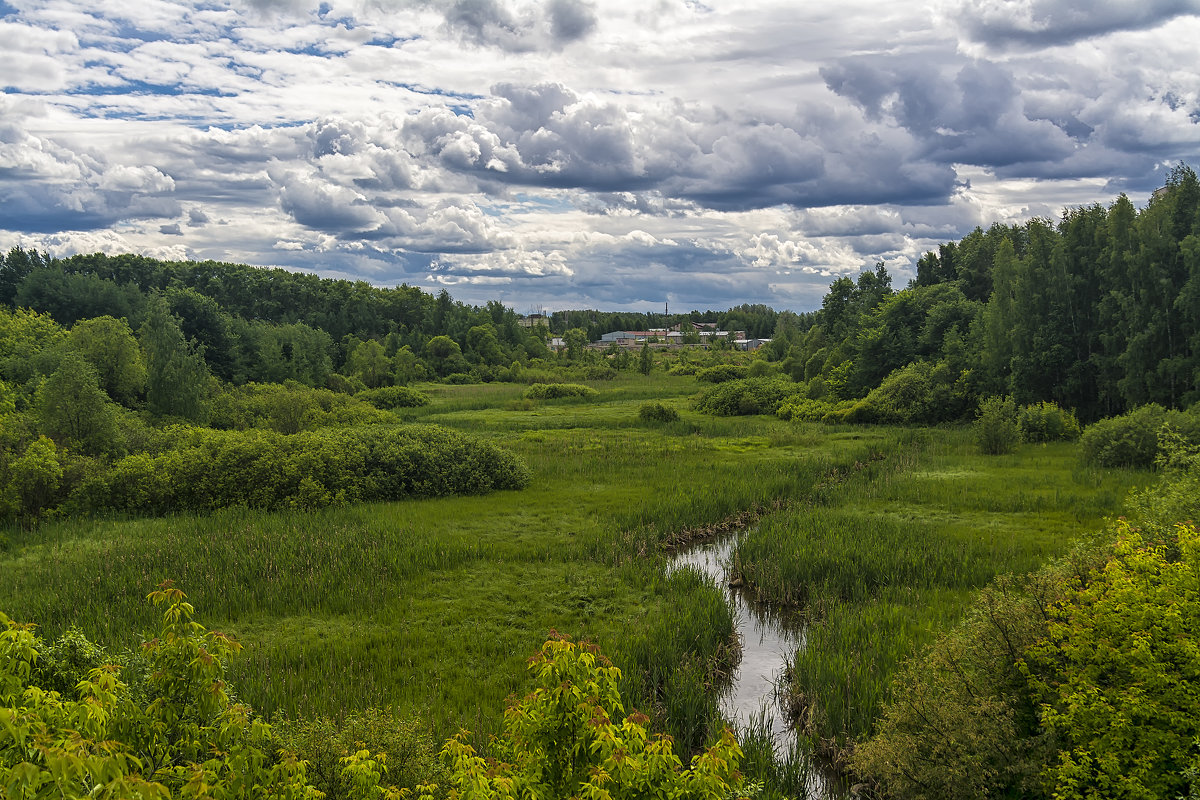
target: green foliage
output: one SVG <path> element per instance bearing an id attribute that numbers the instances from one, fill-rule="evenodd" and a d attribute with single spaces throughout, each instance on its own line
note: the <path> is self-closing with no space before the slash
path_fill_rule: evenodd
<path id="1" fill-rule="evenodd" d="M 718 416 L 765 414 L 774 414 L 786 398 L 799 393 L 799 388 L 794 382 L 781 378 L 747 378 L 723 382 L 703 391 L 697 400 L 696 407 L 701 412 Z"/>
<path id="2" fill-rule="evenodd" d="M 393 386 L 374 389 L 359 393 L 357 397 L 378 407 L 384 409 L 409 408 L 429 405 L 430 401 L 427 395 L 417 390 L 402 386 Z"/>
<path id="3" fill-rule="evenodd" d="M 414 789 L 420 784 L 445 782 L 446 773 L 438 759 L 438 748 L 432 737 L 416 717 L 400 715 L 391 710 L 368 707 L 335 720 L 324 716 L 295 720 L 281 719 L 271 726 L 281 747 L 305 763 L 307 780 L 325 795 L 325 800 L 350 800 L 361 795 L 353 782 L 354 772 L 346 775 L 344 759 L 353 759 L 365 748 L 374 759 L 385 760 L 386 772 L 367 784 L 393 790 Z"/>
<path id="4" fill-rule="evenodd" d="M 628 799 L 655 797 L 690 800 L 736 797 L 742 781 L 737 769 L 742 752 L 728 729 L 706 752 L 695 757 L 687 770 L 673 750 L 670 737 L 649 735 L 645 727 L 648 718 L 635 712 L 626 716 L 619 691 L 620 672 L 592 646 L 562 638 L 549 640 L 529 665 L 537 688 L 505 713 L 504 737 L 496 744 L 500 761 L 485 760 L 460 738 L 448 742 L 443 752 L 451 770 L 452 797 L 490 798 L 565 797 Z"/>
<path id="5" fill-rule="evenodd" d="M 195 422 L 207 421 L 209 410 L 208 404 L 212 389 L 211 376 L 200 351 L 186 341 L 177 319 L 171 315 L 163 298 L 156 296 L 148 303 L 146 319 L 138 333 L 146 356 L 147 372 L 147 404 L 150 411 L 157 416 L 178 418 Z"/>
<path id="6" fill-rule="evenodd" d="M 120 455 L 124 448 L 118 429 L 118 409 L 100 387 L 96 370 L 80 356 L 73 352 L 67 352 L 61 357 L 58 368 L 40 385 L 35 401 L 41 430 L 63 444 L 89 455 L 111 454 Z"/>
<path id="7" fill-rule="evenodd" d="M 70 331 L 67 338 L 68 345 L 91 364 L 98 373 L 101 388 L 115 401 L 131 407 L 146 389 L 147 373 L 143 357 L 136 338 L 126 322 L 107 316 L 78 321 Z"/>
<path id="8" fill-rule="evenodd" d="M 523 396 L 529 399 L 555 399 L 575 397 L 586 398 L 597 396 L 596 390 L 580 384 L 564 383 L 533 383 L 524 391 Z"/>
<path id="9" fill-rule="evenodd" d="M 1030 681 L 1042 703 L 1040 718 L 1046 729 L 1061 742 L 1058 756 L 1043 773 L 1052 796 L 1069 800 L 1105 796 L 1173 799 L 1198 788 L 1195 775 L 1200 763 L 1200 648 L 1194 635 L 1200 623 L 1200 535 L 1192 524 L 1179 525 L 1170 547 L 1147 543 L 1125 521 L 1118 525 L 1114 558 L 1097 574 L 1052 609 L 1047 637 L 1028 650 Z"/>
<path id="10" fill-rule="evenodd" d="M 893 797 L 1154 797 L 1169 800 L 1195 791 L 1199 654 L 1191 633 L 1199 623 L 1197 536 L 1192 526 L 1169 523 L 1196 510 L 1199 473 L 1195 452 L 1170 435 L 1162 444 L 1174 466 L 1166 467 L 1157 485 L 1135 494 L 1128 504 L 1129 516 L 1101 535 L 1085 537 L 1066 556 L 1025 577 L 1001 577 L 977 596 L 963 622 L 902 671 L 874 736 L 855 750 L 854 767 Z"/>
<path id="11" fill-rule="evenodd" d="M 1081 438 L 1082 456 L 1085 463 L 1107 467 L 1133 467 L 1148 468 L 1154 465 L 1158 454 L 1159 433 L 1164 425 L 1179 431 L 1187 441 L 1200 444 L 1200 408 L 1187 413 L 1166 409 L 1159 405 L 1151 403 L 1120 416 L 1099 420 L 1086 428 Z"/>
<path id="12" fill-rule="evenodd" d="M 315 507 L 351 502 L 480 493 L 526 486 L 530 471 L 518 457 L 492 444 L 430 425 L 402 427 L 377 425 L 359 428 L 330 429 L 286 435 L 265 431 L 223 432 L 197 428 L 174 428 L 170 450 L 157 455 L 135 454 L 117 461 L 110 469 L 87 478 L 72 492 L 70 503 L 79 510 L 155 513 L 185 510 L 207 512 L 233 505 L 257 508 Z"/>
<path id="13" fill-rule="evenodd" d="M 695 373 L 696 380 L 703 382 L 717 383 L 749 377 L 749 370 L 747 366 L 735 364 L 721 364 L 698 369 Z M 759 379 L 766 375 L 758 375 Z M 756 362 L 761 363 L 765 366 L 765 362 Z"/>
<path id="14" fill-rule="evenodd" d="M 871 738 L 854 749 L 853 769 L 881 784 L 886 795 L 898 798 L 1040 796 L 1039 774 L 1052 745 L 1037 729 L 1036 704 L 1019 669 L 1023 653 L 1046 632 L 1046 604 L 1061 594 L 1066 581 L 1060 570 L 1045 570 L 1024 578 L 1002 577 L 981 592 L 962 622 L 937 641 L 928 652 L 907 662 L 891 686 L 890 700 Z"/>
<path id="15" fill-rule="evenodd" d="M 10 310 L 6 308 L 0 308 L 0 378 L 10 383 L 14 388 L 22 387 L 24 397 L 19 397 L 18 410 L 36 389 L 35 377 L 44 373 L 44 356 L 56 350 L 56 346 L 66 340 L 66 332 L 47 314 L 39 314 L 27 309 Z"/>
<path id="16" fill-rule="evenodd" d="M 643 343 L 639 356 L 638 366 L 639 372 L 643 375 L 649 375 L 653 368 L 653 355 L 648 343 Z"/>
<path id="17" fill-rule="evenodd" d="M 35 669 L 43 645 L 31 631 L 0 613 L 0 783 L 8 797 L 107 797 L 149 800 L 176 797 L 315 799 L 320 795 L 305 783 L 304 765 L 291 757 L 277 758 L 269 726 L 254 718 L 250 709 L 233 701 L 225 680 L 228 658 L 240 648 L 236 642 L 193 621 L 193 608 L 169 582 L 148 596 L 152 604 L 165 606 L 160 634 L 142 646 L 143 670 L 133 675 L 139 686 L 123 683 L 119 666 L 104 665 L 93 668 L 71 689 L 77 700 L 38 685 Z"/>
<path id="18" fill-rule="evenodd" d="M 577 361 L 583 355 L 585 347 L 589 340 L 587 331 L 581 328 L 571 328 L 565 332 L 563 337 L 566 348 L 565 352 L 568 359 L 572 361 Z"/>
<path id="19" fill-rule="evenodd" d="M 348 356 L 345 370 L 348 375 L 362 381 L 364 385 L 371 389 L 391 384 L 393 377 L 393 364 L 385 353 L 382 345 L 374 339 L 359 343 Z"/>
<path id="20" fill-rule="evenodd" d="M 213 397 L 210 407 L 210 425 L 216 429 L 235 430 L 264 429 L 287 434 L 327 427 L 395 422 L 395 418 L 383 412 L 357 395 L 353 397 L 326 389 L 312 388 L 290 381 L 284 384 L 248 384 L 238 387 L 228 387 Z M 376 391 L 390 391 L 388 387 Z"/>
<path id="21" fill-rule="evenodd" d="M 644 403 L 639 407 L 638 413 L 639 419 L 648 422 L 667 423 L 679 421 L 680 416 L 677 410 L 656 401 Z"/>
<path id="22" fill-rule="evenodd" d="M 35 517 L 56 503 L 60 497 L 60 487 L 63 477 L 63 470 L 58 451 L 53 441 L 41 435 L 29 444 L 22 455 L 8 465 L 9 482 L 4 491 L 5 504 L 15 513 L 26 518 Z"/>
<path id="23" fill-rule="evenodd" d="M 1072 441 L 1080 437 L 1080 427 L 1073 411 L 1061 408 L 1051 400 L 1040 403 L 1022 406 L 1017 414 L 1017 425 L 1021 440 L 1025 442 L 1038 443 L 1063 440 Z"/>
<path id="24" fill-rule="evenodd" d="M 1011 452 L 1016 446 L 1020 439 L 1017 421 L 1017 410 L 1015 404 L 1010 397 L 990 397 L 982 400 L 977 413 L 977 418 L 973 428 L 977 445 L 981 453 L 988 455 L 1001 455 Z"/>

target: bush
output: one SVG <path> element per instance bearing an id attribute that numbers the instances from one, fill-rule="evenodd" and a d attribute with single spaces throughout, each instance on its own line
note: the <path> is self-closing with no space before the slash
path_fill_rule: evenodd
<path id="1" fill-rule="evenodd" d="M 1200 733 L 1200 661 L 1192 633 L 1200 626 L 1200 605 L 1195 588 L 1200 577 L 1200 537 L 1192 524 L 1174 524 L 1195 514 L 1200 456 L 1176 436 L 1162 437 L 1169 462 L 1156 486 L 1134 495 L 1126 509 L 1132 518 L 1120 521 L 1103 535 L 1082 540 L 1067 556 L 1026 577 L 1000 577 L 980 593 L 962 623 L 905 666 L 891 690 L 892 699 L 870 740 L 854 749 L 856 772 L 881 784 L 883 797 L 1117 797 L 1170 798 L 1195 796 L 1197 788 L 1196 738 Z"/>
<path id="2" fill-rule="evenodd" d="M 355 501 L 374 501 L 459 494 L 478 494 L 500 489 L 522 488 L 529 482 L 529 470 L 517 456 L 494 445 L 434 426 L 377 426 L 331 429 L 288 436 L 266 431 L 227 432 L 181 427 L 171 429 L 176 438 L 173 448 L 156 455 L 138 454 L 117 461 L 110 469 L 84 479 L 67 500 L 75 511 L 108 510 L 126 512 L 210 511 L 229 506 L 257 508 L 313 507 Z"/>
<path id="3" fill-rule="evenodd" d="M 1016 406 L 1011 397 L 988 397 L 980 402 L 977 419 L 974 426 L 975 438 L 981 452 L 990 455 L 998 455 L 1011 452 L 1019 441 Z"/>
<path id="4" fill-rule="evenodd" d="M 694 364 L 689 362 L 681 362 L 673 365 L 667 370 L 667 374 L 672 375 L 682 375 L 684 376 L 695 375 L 701 368 Z"/>
<path id="5" fill-rule="evenodd" d="M 641 405 L 639 409 L 639 418 L 644 421 L 653 422 L 668 423 L 678 421 L 680 418 L 678 411 L 674 409 L 657 402 L 648 402 Z"/>
<path id="6" fill-rule="evenodd" d="M 1081 438 L 1083 460 L 1087 463 L 1104 467 L 1131 467 L 1147 469 L 1153 467 L 1158 454 L 1158 434 L 1166 424 L 1179 432 L 1187 442 L 1200 443 L 1200 419 L 1194 410 L 1187 413 L 1166 409 L 1156 404 L 1148 404 L 1120 416 L 1100 420 L 1087 427 Z"/>
<path id="7" fill-rule="evenodd" d="M 324 793 L 326 800 L 347 800 L 361 796 L 343 771 L 342 760 L 364 748 L 373 753 L 386 755 L 387 770 L 381 785 L 410 790 L 423 783 L 444 783 L 447 774 L 437 759 L 438 746 L 417 718 L 399 716 L 390 710 L 367 708 L 337 720 L 321 717 L 297 720 L 283 719 L 273 724 L 273 731 L 281 747 L 307 763 L 306 776 L 310 784 Z"/>
<path id="8" fill-rule="evenodd" d="M 391 409 L 426 406 L 430 403 L 428 396 L 417 390 L 401 386 L 390 386 L 360 392 L 357 396 L 360 400 L 364 400 L 381 409 Z"/>
<path id="9" fill-rule="evenodd" d="M 785 399 L 798 393 L 799 388 L 794 382 L 779 378 L 746 378 L 718 384 L 703 392 L 697 400 L 697 409 L 702 412 L 718 416 L 729 416 L 759 414 L 775 414 Z"/>
<path id="10" fill-rule="evenodd" d="M 787 398 L 776 411 L 777 416 L 785 421 L 810 422 L 817 422 L 824 421 L 826 416 L 847 410 L 854 405 L 854 401 L 844 401 L 832 403 L 821 400 L 814 400 L 799 395 Z"/>
<path id="11" fill-rule="evenodd" d="M 144 643 L 135 657 L 142 667 L 133 670 L 101 665 L 88 670 L 67 695 L 51 689 L 77 669 L 87 668 L 97 654 L 77 634 L 67 648 L 48 647 L 25 625 L 18 625 L 0 612 L 0 719 L 4 720 L 0 781 L 5 797 L 73 797 L 160 798 L 185 796 L 307 798 L 316 796 L 306 784 L 304 764 L 281 752 L 270 728 L 245 705 L 236 702 L 226 681 L 228 660 L 241 646 L 224 634 L 209 630 L 192 619 L 193 608 L 168 581 L 148 596 L 153 604 L 166 606 L 160 633 Z M 44 652 L 66 668 L 47 677 L 37 668 Z M 378 785 L 362 779 L 362 797 L 379 797 Z M 373 765 L 369 752 L 361 751 L 356 763 Z"/>
<path id="12" fill-rule="evenodd" d="M 1055 402 L 1042 402 L 1024 406 L 1018 412 L 1017 425 L 1022 441 L 1033 443 L 1079 439 L 1080 427 L 1073 411 L 1060 408 Z"/>
<path id="13" fill-rule="evenodd" d="M 533 399 L 555 399 L 573 397 L 590 397 L 598 394 L 594 389 L 579 384 L 563 383 L 536 383 L 529 386 L 522 395 L 526 398 Z"/>
<path id="14" fill-rule="evenodd" d="M 720 383 L 733 380 L 748 378 L 748 368 L 742 365 L 730 364 L 722 364 L 699 369 L 694 373 L 698 381 L 713 383 Z"/>
<path id="15" fill-rule="evenodd" d="M 265 429 L 285 434 L 293 434 L 322 427 L 394 422 L 394 418 L 359 398 L 367 391 L 353 397 L 327 389 L 315 389 L 290 380 L 283 384 L 262 384 L 250 383 L 240 387 L 228 387 L 213 399 L 210 406 L 212 427 L 225 430 Z"/>

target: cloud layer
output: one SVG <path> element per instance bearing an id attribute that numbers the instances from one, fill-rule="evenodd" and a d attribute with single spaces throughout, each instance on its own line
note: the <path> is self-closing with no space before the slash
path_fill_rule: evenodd
<path id="1" fill-rule="evenodd" d="M 1200 75 L 1191 43 L 1200 40 L 1198 0 L 1096 3 L 1084 14 L 1065 0 L 943 0 L 926 7 L 861 0 L 831 5 L 758 0 L 748 2 L 529 0 L 324 0 L 229 0 L 200 4 L 163 0 L 18 0 L 0 5 L 0 43 L 9 55 L 0 71 L 0 221 L 4 242 L 67 254 L 99 249 L 282 266 L 377 283 L 446 287 L 466 302 L 500 299 L 515 307 L 696 308 L 759 302 L 796 309 L 815 308 L 829 280 L 883 262 L 903 281 L 922 252 L 979 225 L 1056 214 L 1066 205 L 1109 200 L 1122 189 L 1141 201 L 1174 162 L 1200 158 Z"/>

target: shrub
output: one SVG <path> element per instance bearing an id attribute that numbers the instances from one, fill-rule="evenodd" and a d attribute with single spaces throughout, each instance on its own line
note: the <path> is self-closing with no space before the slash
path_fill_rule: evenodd
<path id="1" fill-rule="evenodd" d="M 1022 441 L 1034 443 L 1077 439 L 1080 435 L 1080 427 L 1073 411 L 1060 408 L 1055 402 L 1042 402 L 1021 407 L 1017 417 L 1017 425 Z"/>
<path id="2" fill-rule="evenodd" d="M 1020 439 L 1017 427 L 1017 416 L 1015 404 L 1010 397 L 991 397 L 981 400 L 974 428 L 976 441 L 982 453 L 990 455 L 998 455 L 1011 452 Z"/>
<path id="3" fill-rule="evenodd" d="M 306 783 L 304 764 L 280 752 L 271 730 L 246 706 L 236 702 L 226 681 L 228 658 L 241 647 L 230 638 L 192 621 L 193 607 L 167 582 L 148 597 L 155 605 L 166 605 L 160 634 L 144 643 L 137 656 L 141 669 L 90 668 L 67 695 L 49 690 L 55 683 L 38 685 L 46 676 L 35 670 L 44 651 L 62 663 L 63 651 L 40 641 L 27 625 L 18 625 L 0 612 L 0 719 L 4 719 L 0 781 L 5 797 L 75 797 L 162 798 L 183 796 L 309 798 L 317 796 Z M 86 652 L 88 642 L 72 642 L 66 673 L 85 667 L 96 654 Z M 374 788 L 364 781 L 363 796 L 379 796 L 377 780 Z M 360 761 L 370 761 L 370 752 L 362 751 Z"/>
<path id="4" fill-rule="evenodd" d="M 1100 420 L 1087 427 L 1081 438 L 1083 460 L 1088 463 L 1104 467 L 1125 467 L 1148 468 L 1153 466 L 1158 455 L 1158 433 L 1166 424 L 1178 431 L 1187 442 L 1200 442 L 1200 419 L 1194 411 L 1187 413 L 1166 409 L 1156 404 L 1148 404 L 1120 416 Z"/>
<path id="5" fill-rule="evenodd" d="M 360 392 L 357 397 L 370 403 L 378 408 L 389 409 L 416 407 L 428 405 L 430 401 L 427 395 L 417 390 L 401 386 L 389 386 Z"/>
<path id="6" fill-rule="evenodd" d="M 672 365 L 666 372 L 671 375 L 681 375 L 686 376 L 691 375 L 695 375 L 700 368 L 696 365 L 689 362 L 682 362 Z"/>
<path id="7" fill-rule="evenodd" d="M 704 413 L 720 416 L 728 416 L 758 414 L 774 414 L 785 399 L 797 393 L 799 389 L 795 383 L 781 378 L 748 378 L 723 382 L 704 391 L 697 400 L 697 409 Z"/>
<path id="8" fill-rule="evenodd" d="M 495 490 L 521 488 L 529 482 L 529 470 L 517 456 L 492 444 L 434 426 L 371 426 L 325 430 L 288 436 L 266 431 L 223 432 L 197 428 L 176 427 L 174 447 L 156 455 L 138 454 L 121 459 L 108 470 L 83 480 L 69 498 L 69 504 L 77 511 L 110 510 L 126 512 L 209 511 L 232 505 L 269 509 L 461 494 L 479 494 Z"/>
<path id="9" fill-rule="evenodd" d="M 672 797 L 682 800 L 742 797 L 743 779 L 737 771 L 742 751 L 727 728 L 707 750 L 696 756 L 687 769 L 675 753 L 671 737 L 660 734 L 652 737 L 645 728 L 650 718 L 638 713 L 626 714 L 619 689 L 621 674 L 594 646 L 560 639 L 548 641 L 528 665 L 536 688 L 522 700 L 509 706 L 505 714 L 503 735 L 493 744 L 499 759 L 483 759 L 459 737 L 446 743 L 442 756 L 451 764 L 451 796 L 478 798 L 538 797 L 551 798 L 583 797 L 592 798 Z"/>
<path id="10" fill-rule="evenodd" d="M 642 421 L 668 423 L 678 421 L 680 418 L 678 411 L 659 402 L 648 402 L 641 405 L 639 409 L 639 417 Z"/>
<path id="11" fill-rule="evenodd" d="M 844 401 L 836 403 L 810 399 L 798 395 L 790 397 L 781 404 L 776 412 L 778 417 L 786 421 L 820 422 L 831 413 L 853 405 L 853 401 Z"/>
<path id="12" fill-rule="evenodd" d="M 347 800 L 361 796 L 342 769 L 343 760 L 365 747 L 372 753 L 385 754 L 387 770 L 381 785 L 411 790 L 421 783 L 443 783 L 446 775 L 437 758 L 438 747 L 417 718 L 400 716 L 391 710 L 367 708 L 336 720 L 325 717 L 296 720 L 283 719 L 273 724 L 273 730 L 282 748 L 294 753 L 297 758 L 307 763 L 306 776 L 311 785 L 325 793 L 326 800 Z"/>
<path id="13" fill-rule="evenodd" d="M 579 384 L 563 383 L 536 383 L 529 386 L 522 395 L 526 398 L 533 399 L 555 399 L 573 397 L 590 397 L 598 394 L 594 389 Z"/>
<path id="14" fill-rule="evenodd" d="M 762 358 L 756 358 L 747 366 L 747 372 L 745 377 L 760 378 L 770 376 L 774 371 L 772 365 Z"/>
<path id="15" fill-rule="evenodd" d="M 748 377 L 748 368 L 742 365 L 730 364 L 722 364 L 699 369 L 694 373 L 698 381 L 713 383 L 719 383 Z"/>
<path id="16" fill-rule="evenodd" d="M 1041 702 L 1040 722 L 1059 742 L 1059 752 L 1042 774 L 1054 797 L 1070 800 L 1098 797 L 1172 798 L 1194 796 L 1200 785 L 1197 743 L 1200 739 L 1200 654 L 1193 635 L 1200 624 L 1200 536 L 1193 525 L 1179 525 L 1171 548 L 1144 544 L 1140 533 L 1123 520 L 1118 526 L 1115 557 L 1053 610 L 1047 636 L 1027 652 L 1031 684 Z"/>
<path id="17" fill-rule="evenodd" d="M 250 383 L 240 387 L 228 387 L 213 398 L 210 407 L 212 428 L 229 430 L 265 429 L 287 434 L 324 427 L 394 422 L 394 418 L 360 398 L 367 390 L 351 396 L 328 389 L 312 388 L 292 381 L 281 384 L 264 384 Z"/>

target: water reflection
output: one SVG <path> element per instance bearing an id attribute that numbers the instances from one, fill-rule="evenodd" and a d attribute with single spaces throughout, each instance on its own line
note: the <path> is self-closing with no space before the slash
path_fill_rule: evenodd
<path id="1" fill-rule="evenodd" d="M 804 642 L 804 624 L 798 614 L 755 601 L 751 593 L 741 588 L 729 586 L 728 570 L 739 534 L 734 533 L 683 548 L 670 556 L 669 569 L 677 569 L 691 566 L 706 575 L 723 589 L 734 616 L 735 626 L 742 644 L 742 658 L 720 700 L 722 713 L 741 730 L 752 728 L 769 731 L 777 756 L 809 761 L 782 710 L 778 693 L 783 681 L 788 659 Z M 808 797 L 831 799 L 846 796 L 846 788 L 842 781 L 814 766 L 808 770 Z"/>

